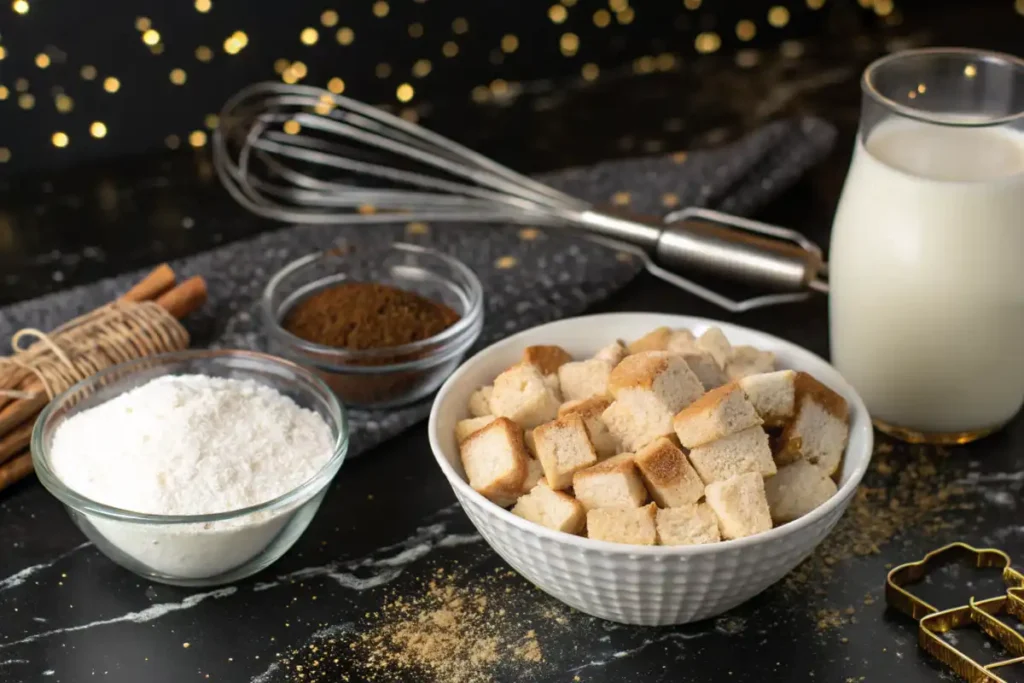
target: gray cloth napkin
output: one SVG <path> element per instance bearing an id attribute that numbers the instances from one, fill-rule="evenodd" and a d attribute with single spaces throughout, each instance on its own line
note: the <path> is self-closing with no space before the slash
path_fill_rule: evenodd
<path id="1" fill-rule="evenodd" d="M 364 228 L 308 226 L 287 227 L 171 263 L 181 277 L 200 274 L 208 280 L 210 302 L 185 322 L 196 346 L 261 349 L 266 345 L 254 308 L 269 277 L 289 261 L 342 240 L 364 249 L 401 240 L 437 247 L 467 263 L 478 274 L 485 288 L 485 326 L 474 351 L 522 329 L 579 314 L 628 283 L 641 269 L 635 259 L 567 232 L 528 230 L 514 226 L 451 224 L 412 230 L 403 225 Z M 824 121 L 809 118 L 771 123 L 732 144 L 720 148 L 664 156 L 604 162 L 591 167 L 570 169 L 540 176 L 541 181 L 593 203 L 628 202 L 631 209 L 647 214 L 664 212 L 666 204 L 712 207 L 735 213 L 749 213 L 789 186 L 830 151 L 836 131 Z M 21 327 L 47 330 L 115 298 L 144 274 L 136 271 L 0 309 L 0 340 L 6 340 Z M 351 411 L 350 456 L 357 455 L 413 425 L 429 413 L 429 400 L 391 411 Z"/>

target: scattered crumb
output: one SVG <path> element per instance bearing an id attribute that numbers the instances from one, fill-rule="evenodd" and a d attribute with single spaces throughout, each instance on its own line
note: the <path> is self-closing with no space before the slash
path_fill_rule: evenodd
<path id="1" fill-rule="evenodd" d="M 436 569 L 422 579 L 412 579 L 414 586 L 395 587 L 379 609 L 365 612 L 361 620 L 345 629 L 328 627 L 307 644 L 278 658 L 282 671 L 291 671 L 291 676 L 306 683 L 356 680 L 366 683 L 403 682 L 418 680 L 452 683 L 488 683 L 499 680 L 536 680 L 546 661 L 544 647 L 538 632 L 550 624 L 567 623 L 566 609 L 538 599 L 533 590 L 510 595 L 505 592 L 505 571 L 476 577 L 460 570 Z"/>

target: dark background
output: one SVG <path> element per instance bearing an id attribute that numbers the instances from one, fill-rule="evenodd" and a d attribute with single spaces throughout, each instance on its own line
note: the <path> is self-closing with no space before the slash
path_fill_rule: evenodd
<path id="1" fill-rule="evenodd" d="M 857 74 L 871 59 L 894 49 L 925 45 L 960 44 L 1016 52 L 1024 41 L 1024 4 L 1019 0 L 951 1 L 903 0 L 797 0 L 728 2 L 720 0 L 575 1 L 390 0 L 385 17 L 374 15 L 375 2 L 247 2 L 216 0 L 202 13 L 189 2 L 26 0 L 28 11 L 21 15 L 5 0 L 0 16 L 0 305 L 205 249 L 267 229 L 271 223 L 244 215 L 193 222 L 197 211 L 225 200 L 209 164 L 208 126 L 227 97 L 251 81 L 297 76 L 296 61 L 306 66 L 302 83 L 320 85 L 342 77 L 346 95 L 385 106 L 522 171 L 537 172 L 609 159 L 705 147 L 731 140 L 767 120 L 803 114 L 821 115 L 841 129 L 833 160 L 802 183 L 799 208 L 789 198 L 768 209 L 765 217 L 792 225 L 806 225 L 815 238 L 826 229 L 841 183 L 859 108 Z M 229 55 L 224 45 L 238 31 L 245 32 L 246 46 Z M 562 54 L 562 35 L 572 32 L 579 38 L 576 54 Z M 415 88 L 410 102 L 397 102 L 397 88 L 404 82 Z M 316 28 L 319 40 L 310 47 L 301 42 L 303 28 Z M 427 59 L 432 69 L 422 78 L 410 73 L 417 61 Z M 143 41 L 146 22 L 160 37 L 153 47 Z M 104 138 L 90 137 L 90 128 L 97 120 L 107 128 Z M 340 46 L 335 33 L 347 26 L 353 42 Z M 502 52 L 503 37 L 516 36 L 516 51 Z M 175 67 L 186 72 L 183 86 L 169 80 Z M 210 62 L 196 59 L 199 46 L 211 48 Z M 103 90 L 107 77 L 119 79 L 115 94 Z M 67 134 L 67 146 L 54 147 L 54 133 Z M 444 57 L 445 43 L 458 45 L 458 55 Z M 96 68 L 92 81 L 81 76 L 87 65 Z M 40 53 L 50 60 L 46 69 L 35 65 Z M 278 76 L 274 65 L 294 68 Z"/>

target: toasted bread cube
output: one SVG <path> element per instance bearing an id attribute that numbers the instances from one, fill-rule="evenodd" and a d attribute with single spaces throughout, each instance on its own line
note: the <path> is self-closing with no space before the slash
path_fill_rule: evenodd
<path id="1" fill-rule="evenodd" d="M 673 434 L 671 421 L 674 414 L 704 394 L 703 387 L 682 357 L 664 352 L 641 352 L 627 357 L 612 372 L 609 378 L 609 390 L 616 399 L 602 416 L 609 430 L 626 451 L 634 451 L 657 438 Z"/>
<path id="2" fill-rule="evenodd" d="M 742 389 L 737 384 L 732 383 L 710 391 L 675 415 L 673 422 L 673 427 L 681 445 L 689 449 L 695 448 L 749 428 L 762 425 L 762 421 Z"/>
<path id="3" fill-rule="evenodd" d="M 731 380 L 737 380 L 755 374 L 773 372 L 776 368 L 776 361 L 774 353 L 757 349 L 751 346 L 738 346 L 733 349 L 733 353 L 725 366 L 727 374 Z"/>
<path id="4" fill-rule="evenodd" d="M 652 351 L 665 351 L 672 334 L 672 330 L 667 327 L 659 327 L 636 340 L 628 344 L 627 349 L 630 354 Z"/>
<path id="5" fill-rule="evenodd" d="M 534 366 L 545 376 L 556 373 L 562 365 L 573 360 L 571 355 L 564 348 L 554 345 L 536 345 L 527 347 L 523 351 L 522 362 Z"/>
<path id="6" fill-rule="evenodd" d="M 468 403 L 468 407 L 470 414 L 474 417 L 479 417 L 488 416 L 493 414 L 490 406 L 490 397 L 493 392 L 493 386 L 489 385 L 478 388 L 471 394 Z"/>
<path id="7" fill-rule="evenodd" d="M 648 393 L 639 392 L 612 402 L 601 415 L 601 419 L 615 443 L 619 444 L 621 451 L 634 451 L 659 438 L 671 435 L 671 416 L 662 404 L 654 397 Z"/>
<path id="8" fill-rule="evenodd" d="M 643 481 L 653 500 L 661 507 L 675 507 L 696 503 L 704 494 L 704 484 L 682 451 L 667 438 L 660 438 L 637 451 L 634 459 Z"/>
<path id="9" fill-rule="evenodd" d="M 748 399 L 767 427 L 776 427 L 784 425 L 795 414 L 795 381 L 797 373 L 792 370 L 781 370 L 773 372 L 754 374 L 738 380 L 739 385 L 746 394 Z"/>
<path id="10" fill-rule="evenodd" d="M 697 346 L 701 349 L 711 354 L 715 361 L 721 368 L 725 368 L 729 359 L 732 355 L 733 351 L 732 346 L 720 328 L 716 327 L 710 327 L 697 340 Z"/>
<path id="11" fill-rule="evenodd" d="M 718 364 L 710 353 L 699 349 L 692 351 L 687 351 L 680 354 L 707 391 L 724 385 L 729 381 L 726 373 Z"/>
<path id="12" fill-rule="evenodd" d="M 527 463 L 527 473 L 522 488 L 522 492 L 526 493 L 533 489 L 539 482 L 543 480 L 543 467 L 536 458 L 530 457 Z"/>
<path id="13" fill-rule="evenodd" d="M 588 511 L 586 516 L 588 537 L 596 540 L 639 545 L 656 545 L 657 537 L 655 520 L 657 509 L 656 504 L 651 503 L 643 507 L 621 508 L 599 508 Z"/>
<path id="14" fill-rule="evenodd" d="M 712 509 L 704 502 L 666 509 L 657 509 L 656 520 L 656 527 L 659 545 L 689 545 L 713 543 L 721 540 L 717 517 Z"/>
<path id="15" fill-rule="evenodd" d="M 756 473 L 746 473 L 728 479 L 712 483 L 705 489 L 706 501 L 718 518 L 720 532 L 723 538 L 728 540 L 740 538 L 771 530 L 772 521 L 766 496 L 763 477 Z"/>
<path id="16" fill-rule="evenodd" d="M 529 364 L 521 363 L 511 367 L 496 377 L 490 400 L 490 406 L 493 414 L 502 417 L 507 417 L 525 428 L 531 428 L 555 418 L 560 402 L 558 395 L 545 380 L 544 375 L 535 367 Z"/>
<path id="17" fill-rule="evenodd" d="M 593 358 L 599 360 L 603 360 L 607 362 L 613 367 L 623 360 L 628 354 L 628 350 L 624 344 L 617 339 L 616 341 L 602 348 L 595 354 Z"/>
<path id="18" fill-rule="evenodd" d="M 602 397 L 608 395 L 608 380 L 614 366 L 606 361 L 598 359 L 564 363 L 558 370 L 558 376 L 563 399 L 567 401 L 586 399 L 593 396 Z"/>
<path id="19" fill-rule="evenodd" d="M 460 445 L 460 457 L 470 486 L 489 499 L 501 505 L 510 504 L 522 489 L 528 470 L 528 456 L 520 427 L 507 418 L 498 418 L 474 433 Z"/>
<path id="20" fill-rule="evenodd" d="M 792 521 L 812 511 L 833 496 L 837 491 L 837 487 L 833 480 L 820 468 L 803 459 L 779 468 L 776 475 L 765 480 L 765 492 L 773 522 L 778 525 Z"/>
<path id="21" fill-rule="evenodd" d="M 607 409 L 611 402 L 609 399 L 601 397 L 592 397 L 584 400 L 567 402 L 559 408 L 558 417 L 563 417 L 570 414 L 578 414 L 583 418 L 590 440 L 599 459 L 610 457 L 620 452 L 618 441 L 610 432 L 602 417 L 603 412 Z"/>
<path id="22" fill-rule="evenodd" d="M 489 416 L 477 417 L 457 421 L 455 430 L 457 442 L 461 443 L 471 436 L 472 434 L 486 426 L 498 418 L 490 414 Z"/>
<path id="23" fill-rule="evenodd" d="M 575 497 L 588 510 L 605 507 L 616 508 L 640 507 L 647 501 L 647 492 L 635 464 L 633 454 L 624 453 L 612 457 L 598 464 L 577 472 L 573 476 L 573 489 Z"/>
<path id="24" fill-rule="evenodd" d="M 849 435 L 849 417 L 848 406 L 844 398 L 805 372 L 799 372 L 795 378 L 796 414 L 783 430 L 778 441 L 778 450 L 775 457 L 777 464 L 783 465 L 804 459 L 821 468 L 831 477 L 838 472 Z"/>
<path id="25" fill-rule="evenodd" d="M 690 330 L 681 328 L 673 331 L 670 335 L 666 349 L 668 352 L 681 354 L 690 353 L 698 353 L 702 350 L 696 345 L 696 338 Z"/>
<path id="26" fill-rule="evenodd" d="M 673 415 L 684 407 L 700 397 L 704 392 L 704 388 L 686 363 L 680 356 L 664 352 L 655 351 L 632 354 L 613 369 L 609 377 L 608 388 L 612 396 L 617 399 L 626 394 L 638 391 L 648 392 L 658 399 Z"/>
<path id="27" fill-rule="evenodd" d="M 561 403 L 563 399 L 561 391 L 561 387 L 558 372 L 544 376 L 544 381 L 555 397 Z"/>
<path id="28" fill-rule="evenodd" d="M 540 481 L 526 494 L 520 497 L 511 512 L 527 520 L 554 530 L 575 534 L 582 531 L 586 516 L 586 512 L 581 504 L 570 495 L 550 489 L 544 481 Z"/>
<path id="29" fill-rule="evenodd" d="M 542 465 L 547 483 L 553 490 L 562 490 L 571 486 L 573 473 L 597 463 L 598 458 L 589 438 L 583 418 L 576 414 L 571 414 L 542 425 L 534 430 L 534 436 L 538 458 Z"/>
<path id="30" fill-rule="evenodd" d="M 709 484 L 731 478 L 744 473 L 752 472 L 762 476 L 770 476 L 776 474 L 776 465 L 772 457 L 768 436 L 761 426 L 755 426 L 692 449 L 689 454 L 690 461 L 705 484 Z"/>

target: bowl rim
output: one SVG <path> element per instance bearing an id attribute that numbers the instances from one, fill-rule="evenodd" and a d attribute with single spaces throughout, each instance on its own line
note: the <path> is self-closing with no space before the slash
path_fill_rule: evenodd
<path id="1" fill-rule="evenodd" d="M 235 349 L 190 349 L 139 358 L 109 367 L 77 383 L 51 400 L 36 419 L 31 436 L 31 458 L 40 483 L 62 503 L 76 511 L 126 522 L 155 525 L 210 523 L 235 519 L 258 512 L 276 511 L 310 497 L 331 482 L 347 455 L 350 432 L 347 413 L 333 391 L 314 373 L 299 364 L 263 352 Z M 290 490 L 272 499 L 250 506 L 222 512 L 191 515 L 167 515 L 137 512 L 98 502 L 71 488 L 60 479 L 49 465 L 49 448 L 46 444 L 47 420 L 68 395 L 94 385 L 103 379 L 119 372 L 134 372 L 144 365 L 148 367 L 197 359 L 227 359 L 242 358 L 262 364 L 281 367 L 301 376 L 318 390 L 326 400 L 334 425 L 327 425 L 337 432 L 332 455 L 314 475 Z"/>
<path id="2" fill-rule="evenodd" d="M 464 289 L 469 299 L 469 307 L 453 325 L 428 338 L 400 345 L 376 349 L 354 350 L 315 343 L 294 335 L 282 326 L 271 303 L 274 295 L 284 279 L 305 267 L 318 261 L 343 255 L 337 246 L 317 251 L 291 261 L 275 273 L 267 283 L 260 298 L 259 309 L 267 332 L 290 347 L 345 365 L 345 370 L 354 374 L 376 374 L 413 369 L 422 369 L 424 361 L 441 363 L 456 352 L 451 349 L 467 334 L 475 338 L 474 329 L 482 319 L 484 294 L 482 283 L 474 271 L 462 261 L 437 249 L 406 242 L 393 242 L 383 246 L 369 248 L 366 253 L 372 254 L 392 251 L 428 255 L 439 259 L 458 272 L 465 278 L 467 285 Z M 353 361 L 414 354 L 425 349 L 437 351 L 422 357 L 389 364 L 368 366 L 350 365 Z"/>
<path id="3" fill-rule="evenodd" d="M 811 512 L 793 521 L 752 536 L 708 544 L 676 546 L 646 546 L 600 541 L 553 530 L 528 521 L 493 503 L 471 487 L 455 470 L 444 455 L 438 436 L 440 409 L 453 385 L 458 381 L 472 361 L 496 350 L 523 343 L 522 339 L 548 327 L 582 321 L 646 315 L 657 315 L 669 326 L 719 326 L 728 337 L 731 330 L 758 335 L 790 353 L 807 356 L 832 368 L 831 364 L 816 354 L 798 345 L 775 336 L 752 328 L 707 318 L 655 312 L 636 311 L 594 314 L 563 319 L 533 327 L 501 340 L 479 351 L 446 380 L 435 397 L 428 420 L 428 437 L 434 457 L 459 499 L 467 498 L 489 515 L 497 516 L 502 522 L 552 541 L 590 550 L 621 555 L 665 557 L 694 557 L 728 552 L 759 544 L 773 542 L 797 533 L 819 522 L 838 507 L 846 505 L 866 473 L 873 450 L 873 427 L 863 400 L 850 384 L 836 371 L 836 376 L 842 381 L 844 394 L 853 399 L 855 420 L 850 426 L 851 436 L 855 429 L 864 434 L 857 464 L 850 476 L 831 498 Z M 845 457 L 852 456 L 848 442 Z"/>

